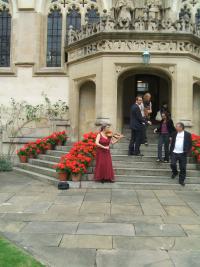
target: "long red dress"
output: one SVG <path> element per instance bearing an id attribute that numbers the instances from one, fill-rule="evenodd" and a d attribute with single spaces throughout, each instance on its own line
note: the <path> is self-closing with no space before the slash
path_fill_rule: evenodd
<path id="1" fill-rule="evenodd" d="M 112 163 L 111 155 L 109 150 L 98 147 L 97 146 L 96 157 L 96 165 L 94 175 L 94 180 L 97 181 L 102 181 L 102 180 L 110 182 L 110 181 L 113 182 L 114 180 L 114 173 Z M 100 133 L 100 138 L 99 143 L 104 146 L 109 146 L 111 140 L 112 139 L 108 138 L 103 137 Z"/>

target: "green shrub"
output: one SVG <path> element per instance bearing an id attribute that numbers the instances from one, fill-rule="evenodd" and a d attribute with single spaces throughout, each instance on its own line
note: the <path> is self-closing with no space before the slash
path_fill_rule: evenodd
<path id="1" fill-rule="evenodd" d="M 12 171 L 13 168 L 11 160 L 6 156 L 2 155 L 0 155 L 0 172 Z"/>

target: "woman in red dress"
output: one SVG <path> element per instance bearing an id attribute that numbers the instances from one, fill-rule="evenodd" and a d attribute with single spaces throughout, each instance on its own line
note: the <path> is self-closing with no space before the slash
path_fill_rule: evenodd
<path id="1" fill-rule="evenodd" d="M 97 149 L 96 156 L 96 165 L 94 175 L 94 180 L 97 182 L 103 182 L 101 183 L 108 182 L 114 182 L 114 174 L 110 150 L 110 144 L 114 144 L 118 142 L 122 136 L 118 134 L 118 138 L 114 138 L 108 134 L 108 132 L 110 133 L 111 132 L 109 126 L 110 125 L 103 125 L 99 134 L 97 135 L 96 140 Z"/>

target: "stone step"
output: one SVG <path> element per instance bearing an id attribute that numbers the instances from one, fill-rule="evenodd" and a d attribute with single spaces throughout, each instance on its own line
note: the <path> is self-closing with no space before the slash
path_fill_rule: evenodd
<path id="1" fill-rule="evenodd" d="M 19 167 L 15 167 L 12 169 L 18 173 L 29 176 L 30 177 L 34 179 L 36 179 L 40 181 L 45 182 L 56 185 L 56 187 L 58 183 L 58 179 L 51 176 L 41 174 L 34 171 L 27 170 L 23 168 L 22 169 L 20 165 Z"/>
<path id="2" fill-rule="evenodd" d="M 154 183 L 158 183 L 162 184 L 163 183 L 176 184 L 178 180 L 178 178 L 176 179 L 171 179 L 171 177 L 163 176 L 164 177 L 160 176 L 158 177 L 152 176 L 133 176 L 117 175 L 115 176 L 116 182 L 124 182 L 141 183 L 147 183 L 145 182 Z M 191 184 L 200 184 L 200 179 L 197 177 L 187 177 L 187 183 Z"/>
<path id="3" fill-rule="evenodd" d="M 120 189 L 128 189 L 149 190 L 179 190 L 183 191 L 192 190 L 200 190 L 200 186 L 199 182 L 197 183 L 193 182 L 193 178 L 187 179 L 186 181 L 186 185 L 187 186 L 183 187 L 179 185 L 177 180 L 171 180 L 167 178 L 163 179 L 162 178 L 162 183 L 160 182 L 153 182 L 150 178 L 147 182 L 143 182 L 141 177 L 138 177 L 138 182 L 131 180 L 131 182 L 128 182 L 124 179 L 116 177 L 116 182 L 111 184 L 109 183 L 100 184 L 102 183 L 96 183 L 92 181 L 82 181 L 81 183 L 81 187 L 84 188 L 103 189 L 101 188 L 107 189 L 105 188 Z M 44 181 L 48 183 L 50 183 L 56 186 L 58 185 L 58 179 L 29 170 L 18 167 L 15 167 L 14 170 L 18 173 L 20 173 L 28 176 L 34 179 L 36 179 L 40 181 Z M 78 188 L 80 187 L 80 183 L 76 183 L 69 181 L 68 182 L 71 188 Z"/>
<path id="4" fill-rule="evenodd" d="M 151 168 L 153 167 L 144 169 L 143 170 L 142 165 L 138 165 L 136 164 L 135 166 L 127 167 L 123 165 L 122 166 L 116 165 L 114 165 L 114 168 L 116 175 L 128 175 L 134 177 L 139 175 L 140 176 L 147 176 L 145 177 L 151 176 L 156 177 L 163 176 L 170 177 L 171 173 L 171 172 L 170 168 Z M 36 166 L 44 168 L 48 170 L 50 169 L 51 170 L 55 164 L 55 162 L 45 161 L 38 159 L 30 159 L 28 164 L 26 165 Z M 200 177 L 200 173 L 198 170 L 188 169 L 187 173 L 188 177 Z M 88 169 L 88 173 L 93 173 L 93 171 L 94 167 L 89 167 Z M 44 174 L 46 175 L 46 173 L 42 173 Z M 47 174 L 48 176 L 49 174 L 49 173 Z"/>
<path id="5" fill-rule="evenodd" d="M 200 184 L 196 184 L 188 183 L 188 178 L 186 181 L 186 186 L 184 187 L 181 186 L 177 183 L 167 183 L 169 182 L 157 183 L 146 182 L 144 183 L 140 182 L 136 183 L 132 182 L 122 182 L 118 181 L 112 184 L 108 183 L 100 184 L 102 183 L 97 183 L 89 181 L 83 181 L 80 183 L 82 184 L 69 181 L 68 182 L 70 186 L 70 188 L 80 188 L 97 189 L 122 189 L 149 190 L 176 190 L 181 191 L 196 190 L 200 190 Z M 22 168 L 14 167 L 14 170 L 18 173 L 20 173 L 28 176 L 34 179 L 36 179 L 40 181 L 44 181 L 48 183 L 54 184 L 56 187 L 58 183 L 57 179 L 28 170 Z"/>
<path id="6" fill-rule="evenodd" d="M 115 171 L 116 175 L 127 175 L 134 176 L 134 177 L 139 175 L 140 176 L 154 176 L 158 177 L 161 176 L 165 176 L 170 177 L 171 173 L 171 170 L 169 169 L 154 169 L 136 168 L 115 168 Z M 200 171 L 196 170 L 188 170 L 187 172 L 187 176 L 190 177 L 199 177 L 200 180 Z"/>
<path id="7" fill-rule="evenodd" d="M 143 161 L 142 162 L 136 157 L 133 159 L 132 157 L 128 157 L 128 156 L 121 159 L 122 158 L 118 158 L 118 156 L 113 156 L 113 166 L 119 167 L 123 166 L 124 167 L 132 167 L 137 166 L 144 167 L 144 163 L 145 165 L 145 167 L 150 168 L 167 168 L 165 169 L 170 168 L 170 163 L 157 163 L 156 161 L 156 157 L 151 158 L 151 157 L 148 158 L 142 157 Z M 60 161 L 60 157 L 56 157 L 48 155 L 40 155 L 39 154 L 38 159 L 45 161 L 55 162 L 54 163 L 54 164 L 58 163 Z M 195 163 L 188 163 L 187 167 L 189 168 L 187 169 L 196 170 L 197 168 L 197 167 Z M 93 166 L 95 165 L 94 163 Z M 139 161 L 136 161 L 137 160 Z"/>

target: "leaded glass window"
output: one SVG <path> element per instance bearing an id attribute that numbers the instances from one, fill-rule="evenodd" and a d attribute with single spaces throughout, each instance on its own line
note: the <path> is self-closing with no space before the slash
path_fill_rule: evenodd
<path id="1" fill-rule="evenodd" d="M 4 6 L 2 10 L 0 10 L 0 67 L 9 67 L 10 65 L 10 48 L 11 30 L 11 15 L 9 14 L 9 10 L 5 8 Z"/>
<path id="2" fill-rule="evenodd" d="M 100 21 L 100 16 L 98 12 L 98 10 L 96 10 L 93 6 L 92 8 L 88 10 L 86 16 L 88 20 L 88 24 L 92 24 L 97 23 Z"/>
<path id="3" fill-rule="evenodd" d="M 59 9 L 56 8 L 58 7 L 55 7 L 48 16 L 48 20 L 47 39 L 47 67 L 60 67 L 61 65 L 61 53 L 62 33 L 62 15 Z"/>
<path id="4" fill-rule="evenodd" d="M 196 24 L 199 25 L 200 25 L 200 9 L 198 9 L 196 15 L 195 14 Z"/>
<path id="5" fill-rule="evenodd" d="M 67 31 L 69 28 L 69 26 L 73 26 L 73 29 L 79 30 L 81 27 L 81 15 L 78 10 L 74 7 L 69 11 L 69 13 L 67 15 Z"/>

